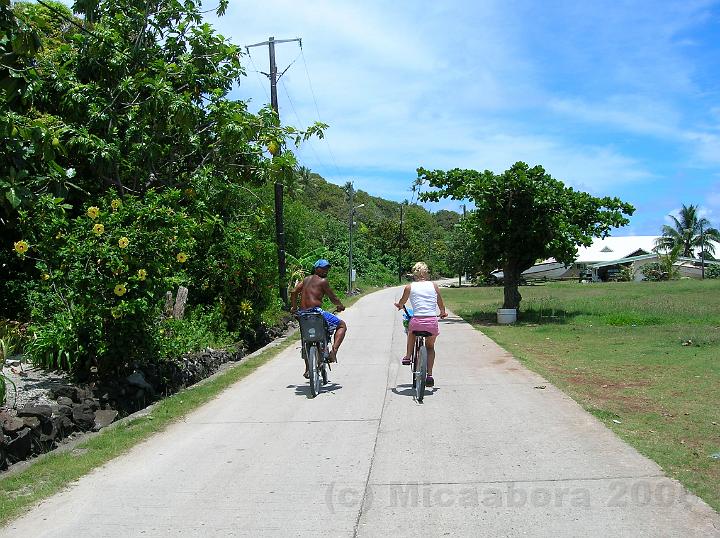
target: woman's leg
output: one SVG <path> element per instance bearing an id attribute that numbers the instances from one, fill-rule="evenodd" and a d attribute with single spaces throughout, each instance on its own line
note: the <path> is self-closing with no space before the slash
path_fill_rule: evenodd
<path id="1" fill-rule="evenodd" d="M 438 335 L 433 335 L 435 336 L 430 336 L 425 338 L 425 343 L 428 353 L 428 376 L 432 376 L 433 367 L 435 358 L 435 350 L 434 346 Z"/>
<path id="2" fill-rule="evenodd" d="M 411 358 L 414 350 L 416 336 L 410 331 L 408 331 L 407 338 L 406 354 L 406 358 Z"/>

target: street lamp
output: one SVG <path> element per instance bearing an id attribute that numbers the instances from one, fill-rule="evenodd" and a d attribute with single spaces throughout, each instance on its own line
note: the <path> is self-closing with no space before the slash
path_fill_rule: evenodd
<path id="1" fill-rule="evenodd" d="M 365 204 L 361 204 L 354 207 L 353 206 L 350 212 L 349 219 L 349 255 L 348 278 L 348 294 L 352 294 L 353 288 L 353 277 L 352 279 L 353 274 L 352 247 L 352 234 L 354 222 L 354 215 L 356 210 L 360 208 L 365 206 Z"/>

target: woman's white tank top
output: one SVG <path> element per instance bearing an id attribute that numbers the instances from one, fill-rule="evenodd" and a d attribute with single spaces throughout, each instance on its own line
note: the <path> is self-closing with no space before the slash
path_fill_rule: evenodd
<path id="1" fill-rule="evenodd" d="M 434 283 L 429 281 L 419 281 L 410 283 L 411 289 L 409 298 L 413 311 L 413 316 L 436 316 L 437 308 L 437 294 L 435 290 Z"/>

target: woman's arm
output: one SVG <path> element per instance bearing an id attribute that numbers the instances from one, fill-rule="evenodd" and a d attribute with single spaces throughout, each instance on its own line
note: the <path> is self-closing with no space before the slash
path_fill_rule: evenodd
<path id="1" fill-rule="evenodd" d="M 403 295 L 399 301 L 400 302 L 394 303 L 396 307 L 399 311 L 407 301 L 409 297 L 411 288 L 410 284 L 409 284 L 407 285 L 406 285 L 403 291 Z"/>
<path id="2" fill-rule="evenodd" d="M 438 286 L 435 282 L 434 285 L 437 296 L 437 303 L 440 310 L 440 318 L 444 318 L 448 316 L 447 312 L 446 312 L 444 303 Z"/>

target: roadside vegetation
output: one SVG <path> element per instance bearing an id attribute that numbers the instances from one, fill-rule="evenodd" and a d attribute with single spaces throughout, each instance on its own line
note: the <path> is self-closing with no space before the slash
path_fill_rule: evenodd
<path id="1" fill-rule="evenodd" d="M 628 282 L 582 285 L 575 281 L 523 287 L 523 306 L 517 325 L 497 326 L 495 311 L 503 302 L 503 288 L 493 287 L 450 289 L 443 293 L 448 307 L 569 395 L 635 448 L 658 463 L 670 477 L 676 478 L 715 509 L 720 509 L 720 352 L 720 280 L 679 280 L 662 282 Z"/>
<path id="2" fill-rule="evenodd" d="M 0 3 L 0 103 L 0 318 L 22 328 L 12 351 L 45 368 L 66 370 L 79 381 L 100 377 L 121 377 L 146 364 L 168 359 L 190 351 L 233 344 L 252 350 L 263 344 L 267 326 L 276 324 L 288 315 L 280 300 L 273 185 L 281 182 L 285 193 L 284 215 L 289 288 L 321 257 L 331 260 L 330 284 L 340 293 L 347 289 L 349 233 L 347 189 L 330 184 L 298 163 L 294 151 L 310 139 L 324 136 L 325 124 L 296 127 L 283 124 L 270 106 L 251 114 L 247 102 L 229 96 L 246 75 L 246 54 L 203 21 L 208 6 L 223 16 L 228 0 L 203 7 L 201 0 L 175 1 L 106 0 L 74 3 L 75 12 L 59 1 Z M 392 283 L 418 259 L 428 258 L 438 273 L 446 272 L 447 239 L 460 215 L 447 211 L 434 215 L 412 203 L 404 208 L 405 230 L 400 239 L 400 205 L 358 191 L 353 253 L 359 288 Z M 188 289 L 184 319 L 172 319 L 163 313 L 167 290 Z M 0 394 L 12 388 L 0 376 Z"/>

